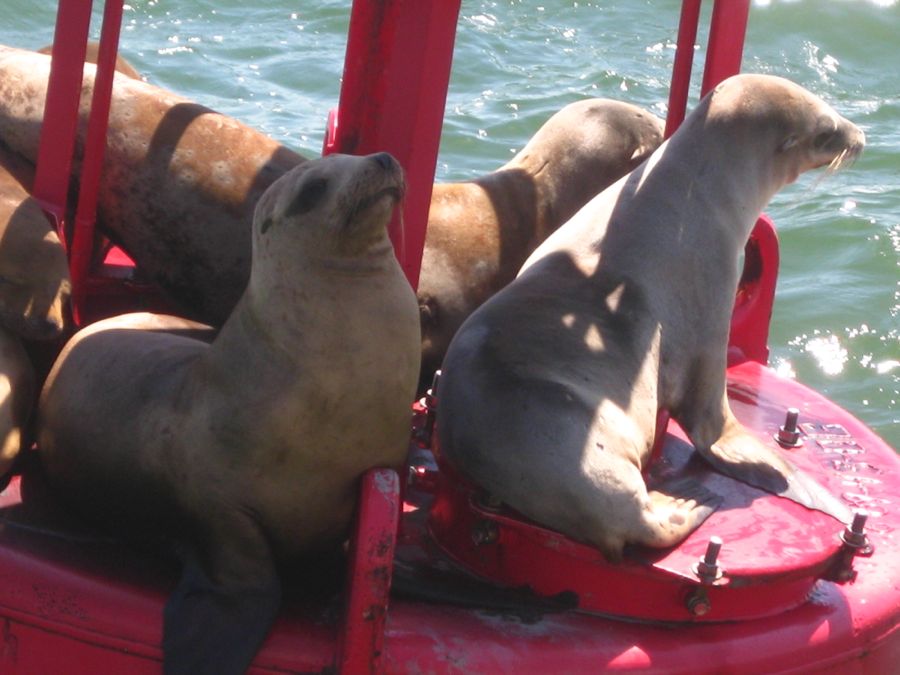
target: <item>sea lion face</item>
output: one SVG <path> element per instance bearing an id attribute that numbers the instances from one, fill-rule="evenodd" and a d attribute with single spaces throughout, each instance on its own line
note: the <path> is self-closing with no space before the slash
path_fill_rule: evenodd
<path id="1" fill-rule="evenodd" d="M 274 183 L 258 202 L 254 218 L 254 245 L 269 249 L 285 247 L 306 258 L 323 257 L 356 257 L 365 254 L 376 244 L 387 240 L 385 228 L 397 203 L 402 197 L 405 185 L 401 167 L 388 153 L 379 153 L 363 157 L 335 154 L 297 166 Z"/>
<path id="2" fill-rule="evenodd" d="M 774 158 L 772 175 L 778 183 L 776 188 L 794 181 L 802 172 L 824 166 L 835 170 L 857 159 L 865 144 L 865 135 L 858 127 L 838 114 L 824 101 L 800 86 L 783 78 L 765 75 L 745 74 L 728 78 L 715 88 L 710 102 L 709 117 L 710 121 L 723 120 L 742 129 L 745 134 L 752 134 L 754 143 L 742 147 L 754 147 Z"/>
<path id="3" fill-rule="evenodd" d="M 60 241 L 36 202 L 31 197 L 23 201 L 9 200 L 0 195 L 0 323 L 14 333 L 27 339 L 42 340 L 55 338 L 62 332 L 64 325 L 64 309 L 70 293 L 69 271 L 66 256 Z"/>

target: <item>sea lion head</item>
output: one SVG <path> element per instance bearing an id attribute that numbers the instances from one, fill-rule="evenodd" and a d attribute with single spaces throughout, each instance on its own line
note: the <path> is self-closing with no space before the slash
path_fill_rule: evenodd
<path id="1" fill-rule="evenodd" d="M 386 152 L 365 156 L 333 154 L 297 166 L 272 184 L 259 200 L 254 215 L 254 249 L 290 251 L 307 259 L 357 258 L 366 255 L 376 246 L 390 245 L 386 228 L 395 206 L 402 198 L 405 188 L 402 169 L 395 159 Z"/>
<path id="2" fill-rule="evenodd" d="M 855 160 L 860 154 L 865 144 L 865 135 L 857 126 L 841 116 L 820 98 L 799 85 L 781 77 L 757 74 L 742 74 L 726 79 L 716 87 L 709 97 L 707 121 L 713 125 L 722 122 L 727 123 L 733 134 L 737 129 L 747 142 L 740 144 L 740 152 L 752 147 L 754 152 L 763 152 L 774 161 L 768 164 L 778 188 L 795 180 L 803 172 L 824 166 L 835 170 Z"/>
<path id="3" fill-rule="evenodd" d="M 27 339 L 38 340 L 52 339 L 60 335 L 64 327 L 65 309 L 71 289 L 67 259 L 62 244 L 38 205 L 31 197 L 19 203 L 11 202 L 0 196 L 0 212 L 9 212 L 8 220 L 0 226 L 0 323 L 13 333 Z"/>

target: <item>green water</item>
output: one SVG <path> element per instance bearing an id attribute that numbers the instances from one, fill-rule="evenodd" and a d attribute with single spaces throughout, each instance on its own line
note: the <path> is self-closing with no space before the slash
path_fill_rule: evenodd
<path id="1" fill-rule="evenodd" d="M 866 131 L 869 146 L 853 168 L 829 177 L 807 176 L 780 193 L 768 208 L 781 236 L 782 264 L 770 339 L 772 365 L 821 391 L 865 421 L 895 448 L 900 448 L 900 82 L 900 4 L 895 0 L 821 0 L 757 2 L 751 11 L 743 70 L 784 75 L 815 91 Z M 664 117 L 680 5 L 679 1 L 463 0 L 438 169 L 439 180 L 461 180 L 492 170 L 512 156 L 548 116 L 570 101 L 589 96 L 618 98 L 642 105 Z M 306 155 L 319 154 L 328 109 L 337 102 L 350 1 L 244 3 L 236 0 L 134 0 L 126 7 L 121 51 L 152 83 L 168 88 L 249 123 Z M 0 43 L 36 49 L 52 40 L 55 3 L 48 0 L 3 0 L 0 10 Z M 696 71 L 704 58 L 705 31 L 700 32 Z"/>

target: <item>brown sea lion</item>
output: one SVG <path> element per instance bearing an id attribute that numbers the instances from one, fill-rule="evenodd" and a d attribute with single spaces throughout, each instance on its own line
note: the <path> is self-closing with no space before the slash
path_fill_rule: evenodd
<path id="1" fill-rule="evenodd" d="M 3 476 L 9 471 L 23 444 L 24 429 L 31 413 L 35 391 L 35 375 L 30 361 L 19 339 L 0 327 L 0 484 Z"/>
<path id="2" fill-rule="evenodd" d="M 41 340 L 51 339 L 60 335 L 64 327 L 64 310 L 71 290 L 67 258 L 59 238 L 37 202 L 31 197 L 22 184 L 29 185 L 33 179 L 33 171 L 30 165 L 0 143 L 0 325 L 12 333 L 26 339 Z"/>
<path id="3" fill-rule="evenodd" d="M 510 162 L 496 171 L 469 182 L 435 184 L 432 195 L 418 293 L 422 315 L 423 353 L 423 375 L 428 379 L 439 366 L 453 335 L 470 313 L 493 294 L 512 280 L 527 257 L 547 236 L 568 219 L 591 198 L 644 161 L 662 143 L 663 121 L 636 106 L 607 99 L 589 99 L 571 103 L 551 117 Z"/>
<path id="4" fill-rule="evenodd" d="M 305 161 L 301 156 L 240 122 L 153 85 L 117 74 L 114 82 L 98 214 L 104 233 L 130 253 L 149 277 L 155 280 L 194 317 L 218 326 L 223 323 L 245 289 L 250 270 L 252 213 L 256 203 L 265 189 L 288 170 Z M 36 159 L 51 57 L 31 51 L 0 46 L 0 140 L 32 162 Z M 84 70 L 78 147 L 82 146 L 96 68 L 88 63 Z M 75 173 L 80 151 L 76 149 Z"/>
<path id="5" fill-rule="evenodd" d="M 807 170 L 856 158 L 864 146 L 864 134 L 817 97 L 785 79 L 762 75 L 741 75 L 727 79 L 706 96 L 677 132 L 642 165 L 595 198 L 543 243 L 526 262 L 516 280 L 476 311 L 458 332 L 448 351 L 438 392 L 438 427 L 442 452 L 453 466 L 504 502 L 534 520 L 598 547 L 609 560 L 620 560 L 626 543 L 665 548 L 681 541 L 710 514 L 718 500 L 700 485 L 683 482 L 648 492 L 641 472 L 650 458 L 658 409 L 667 409 L 687 433 L 698 452 L 723 473 L 846 520 L 850 514 L 845 505 L 746 430 L 732 415 L 726 394 L 726 345 L 739 272 L 738 260 L 759 213 L 778 190 Z"/>
<path id="6" fill-rule="evenodd" d="M 115 70 L 130 78 L 138 80 L 142 79 L 140 74 L 129 61 L 119 54 L 116 55 Z M 86 46 L 85 63 L 97 64 L 99 53 L 99 42 L 95 41 L 89 41 Z M 49 55 L 52 53 L 52 45 L 48 45 L 38 50 L 38 53 Z"/>
<path id="7" fill-rule="evenodd" d="M 389 154 L 361 157 L 333 155 L 301 165 L 273 184 L 260 200 L 254 217 L 253 264 L 248 289 L 211 345 L 168 333 L 171 328 L 190 328 L 183 320 L 146 314 L 128 315 L 99 322 L 74 335 L 55 363 L 41 396 L 38 432 L 40 455 L 52 484 L 80 508 L 90 508 L 129 529 L 155 527 L 171 533 L 186 546 L 185 572 L 166 609 L 163 646 L 167 673 L 240 673 L 247 667 L 277 611 L 281 592 L 274 564 L 341 540 L 354 510 L 358 477 L 372 466 L 399 467 L 405 458 L 410 430 L 409 405 L 414 396 L 419 364 L 419 324 L 416 300 L 396 258 L 385 228 L 405 185 L 400 167 Z"/>

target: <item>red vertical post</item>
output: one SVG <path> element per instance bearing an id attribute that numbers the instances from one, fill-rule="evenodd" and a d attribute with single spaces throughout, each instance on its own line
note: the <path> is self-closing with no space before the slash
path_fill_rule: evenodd
<path id="1" fill-rule="evenodd" d="M 395 217 L 389 229 L 398 258 L 413 288 L 417 286 L 449 78 L 460 0 L 425 2 L 418 0 L 354 0 L 351 17 L 339 107 L 333 120 L 332 135 L 326 142 L 325 152 L 360 154 L 387 151 L 397 159 L 406 173 L 407 195 L 404 201 L 402 218 Z"/>
<path id="2" fill-rule="evenodd" d="M 707 53 L 701 90 L 701 97 L 723 80 L 740 72 L 745 37 L 749 12 L 750 0 L 715 0 L 711 19 Z"/>
<path id="3" fill-rule="evenodd" d="M 58 8 L 43 121 L 36 165 L 36 172 L 32 193 L 44 209 L 54 220 L 62 240 L 68 249 L 69 244 L 64 221 L 78 117 L 82 78 L 91 13 L 92 2 L 81 0 L 60 0 Z"/>
<path id="4" fill-rule="evenodd" d="M 664 138 L 668 138 L 679 127 L 685 116 L 689 91 L 693 60 L 700 13 L 701 0 L 684 0 L 680 18 L 668 105 Z"/>
<path id="5" fill-rule="evenodd" d="M 123 0 L 107 0 L 105 4 L 94 87 L 80 178 L 80 186 L 70 254 L 70 270 L 72 286 L 72 301 L 73 317 L 77 326 L 83 323 L 86 298 L 86 287 L 92 256 L 99 187 L 105 153 L 109 113 L 123 9 Z"/>

